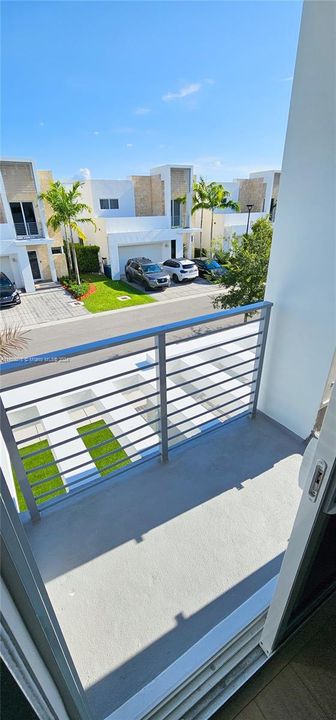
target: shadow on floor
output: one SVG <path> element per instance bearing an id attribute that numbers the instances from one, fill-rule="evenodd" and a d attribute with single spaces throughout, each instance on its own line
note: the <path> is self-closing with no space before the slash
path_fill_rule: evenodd
<path id="1" fill-rule="evenodd" d="M 302 444 L 291 435 L 262 416 L 258 416 L 254 421 L 244 418 L 171 452 L 169 463 L 162 465 L 157 460 L 153 460 L 124 474 L 119 481 L 109 485 L 105 484 L 57 507 L 44 516 L 35 526 L 28 523 L 25 528 L 43 578 L 47 582 L 131 540 L 142 542 L 144 537 L 149 531 L 234 488 L 243 491 L 243 483 L 259 476 L 290 455 L 302 453 Z"/>

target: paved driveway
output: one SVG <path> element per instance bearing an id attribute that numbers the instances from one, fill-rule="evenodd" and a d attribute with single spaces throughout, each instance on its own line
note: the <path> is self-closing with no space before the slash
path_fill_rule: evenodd
<path id="1" fill-rule="evenodd" d="M 36 291 L 35 293 L 27 294 L 21 293 L 21 304 L 16 306 L 1 309 L 0 314 L 0 330 L 7 327 L 19 326 L 25 328 L 32 327 L 58 320 L 64 320 L 72 318 L 82 317 L 90 314 L 82 304 L 76 302 L 60 285 L 55 287 Z"/>
<path id="2" fill-rule="evenodd" d="M 190 281 L 186 281 L 176 284 L 172 282 L 171 286 L 163 291 L 153 291 L 148 294 L 159 302 L 164 302 L 168 300 L 173 300 L 181 298 L 184 299 L 190 297 L 197 297 L 203 295 L 208 295 L 215 291 L 217 292 L 217 286 L 212 284 L 201 278 L 200 278 L 191 282 Z M 143 286 L 137 283 L 129 283 L 132 285 L 136 285 L 143 290 Z"/>

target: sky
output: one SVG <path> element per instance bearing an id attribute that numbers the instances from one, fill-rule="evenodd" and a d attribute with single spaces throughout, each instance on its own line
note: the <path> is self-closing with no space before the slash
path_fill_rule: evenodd
<path id="1" fill-rule="evenodd" d="M 166 1 L 54 0 L 9 0 L 2 3 L 2 104 L 1 153 L 3 157 L 32 158 L 39 169 L 52 169 L 55 178 L 70 178 L 79 175 L 98 178 L 123 178 L 132 174 L 148 173 L 150 168 L 163 164 L 194 164 L 196 174 L 220 181 L 247 176 L 250 171 L 281 168 L 302 7 L 302 2 L 284 1 Z"/>

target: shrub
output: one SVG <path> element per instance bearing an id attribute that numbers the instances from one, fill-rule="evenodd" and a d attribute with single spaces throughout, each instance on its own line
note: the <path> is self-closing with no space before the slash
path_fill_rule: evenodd
<path id="1" fill-rule="evenodd" d="M 75 243 L 74 245 L 77 258 L 79 271 L 80 273 L 99 272 L 100 270 L 99 259 L 98 255 L 100 247 L 96 245 L 83 245 Z"/>
<path id="2" fill-rule="evenodd" d="M 75 298 L 79 298 L 87 293 L 89 289 L 89 283 L 85 281 L 81 281 L 80 285 L 79 285 L 68 277 L 63 277 L 59 279 L 61 283 Z"/>

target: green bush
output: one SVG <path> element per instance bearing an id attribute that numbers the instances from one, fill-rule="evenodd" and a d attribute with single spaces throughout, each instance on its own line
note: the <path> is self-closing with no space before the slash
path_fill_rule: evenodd
<path id="1" fill-rule="evenodd" d="M 60 279 L 61 284 L 76 298 L 79 298 L 87 293 L 89 288 L 89 283 L 85 281 L 81 281 L 81 284 L 79 285 L 68 277 L 63 276 Z"/>
<path id="2" fill-rule="evenodd" d="M 199 258 L 200 256 L 200 248 L 196 248 L 195 246 L 194 251 L 194 256 L 195 258 Z M 207 254 L 206 250 L 202 248 L 202 257 L 207 257 Z"/>
<path id="3" fill-rule="evenodd" d="M 81 273 L 95 272 L 99 272 L 100 268 L 98 254 L 100 248 L 96 245 L 82 245 L 77 243 L 74 245 L 77 258 L 79 271 Z"/>

